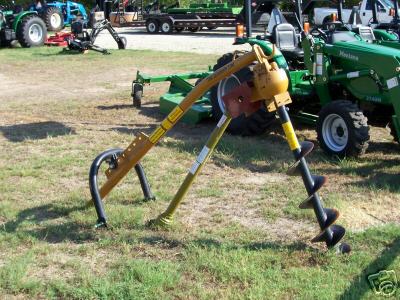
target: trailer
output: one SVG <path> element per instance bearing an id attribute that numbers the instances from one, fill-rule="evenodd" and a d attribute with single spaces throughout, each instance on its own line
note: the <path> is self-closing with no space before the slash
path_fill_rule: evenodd
<path id="1" fill-rule="evenodd" d="M 195 32 L 205 27 L 211 30 L 220 27 L 234 27 L 239 23 L 243 23 L 243 12 L 242 7 L 238 7 L 230 6 L 226 3 L 219 3 L 191 4 L 188 8 L 183 8 L 174 6 L 166 7 L 161 7 L 157 1 L 143 8 L 142 1 L 136 1 L 137 6 L 130 6 L 129 2 L 120 0 L 115 12 L 106 13 L 114 27 L 145 27 L 148 33 L 154 34 L 159 32 L 169 34 L 175 31 L 180 32 L 186 29 L 191 32 Z M 264 11 L 265 5 L 261 4 L 253 8 L 253 13 L 258 15 L 257 21 L 261 21 L 257 25 L 265 26 L 268 22 L 268 18 L 262 18 Z M 265 1 L 259 2 L 264 3 Z"/>

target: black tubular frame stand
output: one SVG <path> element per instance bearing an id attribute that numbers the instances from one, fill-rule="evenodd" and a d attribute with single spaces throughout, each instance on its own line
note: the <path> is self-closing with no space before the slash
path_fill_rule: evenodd
<path id="1" fill-rule="evenodd" d="M 106 216 L 102 199 L 100 195 L 98 184 L 98 172 L 102 163 L 106 161 L 110 164 L 110 168 L 114 164 L 116 164 L 117 158 L 123 151 L 122 149 L 109 149 L 96 157 L 91 166 L 89 174 L 89 184 L 91 196 L 93 201 L 98 218 L 97 222 L 96 227 L 100 227 L 102 226 L 107 227 L 107 223 Z M 138 176 L 140 183 L 144 196 L 145 201 L 151 200 L 155 200 L 155 198 L 151 191 L 148 181 L 143 168 L 141 164 L 137 163 L 135 166 L 135 170 Z"/>

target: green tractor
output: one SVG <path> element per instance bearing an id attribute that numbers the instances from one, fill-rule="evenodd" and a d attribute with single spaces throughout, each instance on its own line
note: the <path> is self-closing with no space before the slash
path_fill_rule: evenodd
<path id="1" fill-rule="evenodd" d="M 42 46 L 47 38 L 47 32 L 46 25 L 36 12 L 24 11 L 19 7 L 15 5 L 11 8 L 4 6 L 0 6 L 0 46 L 6 47 L 10 46 L 12 41 L 17 40 L 22 47 L 29 47 Z"/>
<path id="2" fill-rule="evenodd" d="M 292 25 L 287 23 L 278 9 L 274 8 L 271 14 L 272 28 L 268 34 L 252 37 L 250 13 L 246 14 L 246 35 L 236 39 L 235 44 L 259 45 L 267 56 L 272 55 L 279 67 L 285 69 L 290 79 L 289 91 L 294 101 L 290 108 L 291 115 L 299 120 L 316 126 L 317 137 L 321 147 L 326 153 L 340 157 L 361 155 L 367 150 L 369 139 L 369 125 L 389 127 L 396 141 L 400 136 L 400 51 L 395 47 L 389 47 L 365 41 L 361 35 L 348 29 L 340 22 L 331 22 L 325 30 L 315 27 L 308 32 L 302 31 L 300 35 Z M 224 110 L 223 96 L 251 80 L 251 67 L 242 70 L 223 80 L 210 90 L 208 106 L 214 119 L 218 119 Z M 262 109 L 249 116 L 243 115 L 233 120 L 229 128 L 230 133 L 255 134 L 264 132 L 275 116 Z M 187 84 L 185 90 L 181 90 L 182 80 L 170 75 L 171 89 L 176 97 L 174 101 L 182 97 L 191 89 Z M 236 58 L 241 53 L 227 53 L 219 59 L 213 69 L 216 70 Z M 139 80 L 134 81 L 132 96 L 136 99 L 141 92 L 139 84 L 147 82 L 139 75 Z M 302 19 L 300 1 L 296 1 L 296 19 L 302 29 Z M 165 102 L 173 97 L 167 93 L 160 102 Z M 252 11 L 250 1 L 245 1 L 248 12 Z M 208 108 L 205 99 L 201 99 L 202 108 Z"/>
<path id="3" fill-rule="evenodd" d="M 326 30 L 314 28 L 309 32 L 302 31 L 300 48 L 298 42 L 298 36 L 292 25 L 278 21 L 273 30 L 272 35 L 251 37 L 251 26 L 247 23 L 247 37 L 237 39 L 236 44 L 246 43 L 259 45 L 267 55 L 274 54 L 275 60 L 280 67 L 287 70 L 291 84 L 289 90 L 295 100 L 291 108 L 293 115 L 306 122 L 315 124 L 319 143 L 322 149 L 327 153 L 339 156 L 357 156 L 363 154 L 368 147 L 369 135 L 369 124 L 379 126 L 389 126 L 396 141 L 400 136 L 400 51 L 395 47 L 389 47 L 374 43 L 367 43 L 360 35 L 345 28 L 341 22 L 335 22 L 329 24 Z M 217 116 L 224 108 L 219 99 L 232 89 L 246 81 L 251 80 L 239 73 L 221 82 L 213 88 L 211 100 L 213 107 L 213 114 Z M 216 69 L 234 56 L 227 54 L 220 58 L 214 69 Z M 253 117 L 259 119 L 256 114 L 243 119 L 244 122 L 250 123 Z M 296 17 L 302 25 L 300 9 L 298 4 Z M 270 19 L 279 20 L 279 12 Z M 268 117 L 259 123 L 269 123 Z M 280 49 L 274 49 L 272 42 Z"/>

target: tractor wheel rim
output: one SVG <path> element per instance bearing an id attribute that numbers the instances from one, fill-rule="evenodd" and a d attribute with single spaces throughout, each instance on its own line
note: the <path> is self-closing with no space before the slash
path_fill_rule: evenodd
<path id="1" fill-rule="evenodd" d="M 162 28 L 164 33 L 165 32 L 169 32 L 170 30 L 170 24 L 168 23 L 163 23 Z"/>
<path id="2" fill-rule="evenodd" d="M 220 82 L 218 86 L 217 96 L 219 108 L 220 108 L 221 112 L 225 112 L 225 105 L 222 98 L 234 88 L 241 84 L 240 80 L 234 75 L 231 75 L 225 79 Z"/>
<path id="3" fill-rule="evenodd" d="M 330 114 L 324 119 L 322 127 L 322 133 L 325 144 L 333 151 L 338 152 L 342 151 L 346 146 L 348 142 L 349 136 L 348 128 L 344 119 L 340 116 L 336 114 Z"/>
<path id="4" fill-rule="evenodd" d="M 55 13 L 51 15 L 50 19 L 50 23 L 53 28 L 59 28 L 61 25 L 61 19 L 59 14 Z"/>
<path id="5" fill-rule="evenodd" d="M 150 23 L 148 27 L 150 32 L 154 32 L 156 27 L 154 23 Z"/>
<path id="6" fill-rule="evenodd" d="M 30 40 L 36 43 L 41 41 L 43 36 L 43 31 L 42 27 L 38 24 L 34 24 L 30 26 L 28 31 L 29 35 Z"/>

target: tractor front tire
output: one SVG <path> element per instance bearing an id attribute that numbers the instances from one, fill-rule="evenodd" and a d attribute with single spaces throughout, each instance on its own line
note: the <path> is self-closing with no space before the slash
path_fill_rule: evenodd
<path id="1" fill-rule="evenodd" d="M 48 31 L 53 31 L 57 32 L 62 30 L 64 27 L 64 21 L 62 12 L 56 7 L 47 7 L 43 14 L 42 13 L 42 18 L 44 21 L 46 25 Z"/>
<path id="2" fill-rule="evenodd" d="M 335 155 L 339 157 L 356 157 L 364 154 L 368 146 L 368 142 L 370 138 L 369 133 L 369 127 L 367 121 L 367 119 L 357 105 L 347 100 L 337 100 L 325 105 L 320 111 L 316 126 L 317 128 L 317 137 L 321 148 L 329 155 Z"/>
<path id="3" fill-rule="evenodd" d="M 29 15 L 23 19 L 21 23 L 17 29 L 17 38 L 22 47 L 28 48 L 31 47 L 42 46 L 47 38 L 47 31 L 46 26 L 42 19 L 34 15 Z"/>
<path id="4" fill-rule="evenodd" d="M 232 119 L 227 129 L 228 132 L 234 135 L 241 135 L 245 136 L 258 135 L 264 133 L 269 126 L 276 120 L 275 113 L 268 112 L 265 108 L 262 108 L 247 117 L 243 114 L 236 118 Z M 211 89 L 211 96 L 212 112 L 214 120 L 219 120 L 224 112 L 225 108 L 222 97 L 231 90 L 245 81 L 252 79 L 252 71 L 250 66 L 249 66 L 242 69 L 221 81 Z M 227 53 L 218 59 L 217 63 L 213 69 L 214 71 L 233 61 L 233 53 Z"/>

